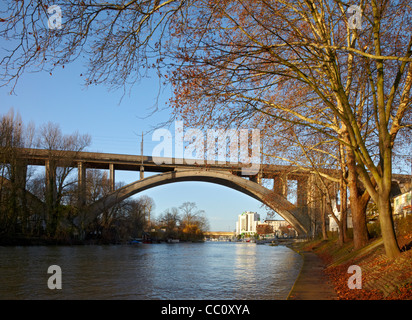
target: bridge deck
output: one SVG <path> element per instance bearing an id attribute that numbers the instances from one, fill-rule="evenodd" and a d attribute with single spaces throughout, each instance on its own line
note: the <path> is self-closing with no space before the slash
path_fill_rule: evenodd
<path id="1" fill-rule="evenodd" d="M 227 171 L 240 176 L 244 166 L 242 163 L 230 164 L 229 162 L 205 161 L 204 165 L 196 164 L 188 164 L 185 159 L 169 158 L 165 158 L 166 163 L 160 164 L 156 164 L 151 156 L 146 156 L 122 154 L 103 153 L 95 152 L 85 152 L 65 151 L 38 149 L 27 149 L 20 149 L 21 157 L 27 160 L 27 165 L 44 165 L 47 160 L 53 159 L 67 166 L 77 167 L 77 164 L 80 162 L 88 168 L 99 169 L 109 169 L 110 164 L 114 164 L 114 170 L 139 171 L 142 164 L 145 171 L 152 172 L 166 172 L 173 171 L 177 169 L 206 169 Z M 293 166 L 283 165 L 270 165 L 264 164 L 260 166 L 261 171 L 264 175 L 271 176 L 281 173 L 288 172 L 296 174 L 308 174 L 308 171 Z"/>
<path id="2" fill-rule="evenodd" d="M 144 165 L 144 171 L 151 172 L 168 172 L 180 169 L 188 170 L 189 169 L 206 169 L 230 172 L 235 175 L 242 176 L 242 168 L 245 166 L 240 163 L 235 164 L 205 161 L 205 165 L 193 164 L 188 164 L 185 159 L 169 158 L 164 158 L 167 162 L 160 165 L 155 163 L 151 156 L 147 156 L 93 152 L 86 152 L 66 151 L 39 149 L 27 148 L 23 148 L 18 150 L 22 158 L 26 159 L 28 165 L 44 165 L 47 160 L 54 159 L 59 162 L 64 163 L 64 166 L 69 166 L 76 167 L 80 161 L 86 168 L 99 169 L 110 169 L 110 165 L 113 165 L 115 170 L 139 171 L 141 166 Z M 260 164 L 260 173 L 262 178 L 273 178 L 273 176 L 281 174 L 288 174 L 290 180 L 295 177 L 309 175 L 311 170 L 290 165 Z M 411 175 L 399 174 L 393 174 L 393 179 L 403 183 L 411 181 Z M 328 174 L 339 176 L 339 171 L 331 169 L 322 169 L 321 171 Z"/>

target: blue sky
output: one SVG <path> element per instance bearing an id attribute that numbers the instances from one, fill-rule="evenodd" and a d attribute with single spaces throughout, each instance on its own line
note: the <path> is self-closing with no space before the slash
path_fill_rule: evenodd
<path id="1" fill-rule="evenodd" d="M 87 151 L 140 155 L 141 131 L 149 131 L 153 126 L 157 126 L 169 118 L 169 109 L 151 115 L 152 107 L 157 103 L 160 109 L 164 108 L 166 103 L 171 96 L 171 89 L 164 88 L 159 96 L 159 81 L 156 76 L 143 80 L 121 99 L 124 94 L 122 90 L 109 91 L 107 87 L 93 85 L 85 88 L 83 84 L 85 70 L 80 61 L 54 71 L 52 75 L 46 72 L 34 73 L 25 73 L 20 79 L 13 95 L 9 94 L 11 87 L 0 87 L 0 114 L 7 113 L 10 108 L 19 113 L 26 124 L 32 120 L 37 127 L 49 121 L 60 124 L 63 132 L 68 134 L 77 131 L 90 134 L 93 142 Z M 259 212 L 263 220 L 267 215 L 260 202 L 232 189 L 218 185 L 202 182 L 182 182 L 154 188 L 134 196 L 148 195 L 153 198 L 156 205 L 154 216 L 158 216 L 168 208 L 180 206 L 185 201 L 195 202 L 198 208 L 204 210 L 209 220 L 212 231 L 233 231 L 238 215 L 245 211 Z M 116 171 L 116 181 L 133 182 L 139 178 L 139 173 Z M 144 155 L 151 155 L 153 148 L 160 142 L 152 141 L 151 134 L 144 136 Z"/>

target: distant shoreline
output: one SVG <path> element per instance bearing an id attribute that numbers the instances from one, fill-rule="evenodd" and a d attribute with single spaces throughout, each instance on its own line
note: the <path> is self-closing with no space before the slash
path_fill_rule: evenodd
<path id="1" fill-rule="evenodd" d="M 132 244 L 127 241 L 123 241 L 115 242 L 111 241 L 95 240 L 71 240 L 57 239 L 35 238 L 0 238 L 0 245 L 5 247 L 10 246 L 69 246 L 74 245 L 78 246 L 101 245 L 138 245 L 136 244 Z M 180 240 L 179 243 L 200 243 L 206 241 L 200 240 Z M 167 240 L 157 240 L 148 244 L 168 243 Z"/>
<path id="2" fill-rule="evenodd" d="M 85 240 L 65 239 L 59 239 L 37 238 L 18 237 L 10 238 L 4 237 L 0 239 L 0 246 L 54 246 L 87 245 L 125 245 L 129 244 L 128 241 L 121 241 L 117 242 L 111 241 L 107 241 L 96 239 Z M 283 245 L 292 248 L 297 242 L 301 242 L 301 239 L 277 239 L 276 242 L 277 245 Z M 207 242 L 209 241 L 197 240 L 179 240 L 180 243 L 196 243 Z M 167 243 L 167 240 L 154 240 L 152 244 L 163 243 Z"/>

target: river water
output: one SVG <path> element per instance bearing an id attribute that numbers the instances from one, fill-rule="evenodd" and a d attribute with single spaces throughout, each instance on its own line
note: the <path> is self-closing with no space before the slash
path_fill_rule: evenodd
<path id="1" fill-rule="evenodd" d="M 302 263 L 301 255 L 284 246 L 257 245 L 252 243 L 214 242 L 199 243 L 151 244 L 100 246 L 32 246 L 0 247 L 0 299 L 115 299 L 160 300 L 203 300 L 226 299 L 251 300 L 286 299 L 299 273 Z M 47 272 L 50 265 L 58 265 L 61 269 L 61 277 L 62 289 L 49 290 L 48 279 L 56 275 Z"/>

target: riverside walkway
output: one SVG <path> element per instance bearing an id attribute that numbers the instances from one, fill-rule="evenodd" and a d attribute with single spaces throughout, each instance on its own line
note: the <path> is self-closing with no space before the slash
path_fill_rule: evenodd
<path id="1" fill-rule="evenodd" d="M 300 273 L 287 299 L 290 300 L 335 300 L 337 296 L 333 288 L 332 284 L 328 282 L 327 276 L 323 273 L 324 265 L 319 257 L 315 253 L 304 251 L 300 253 L 304 260 L 302 268 Z"/>

